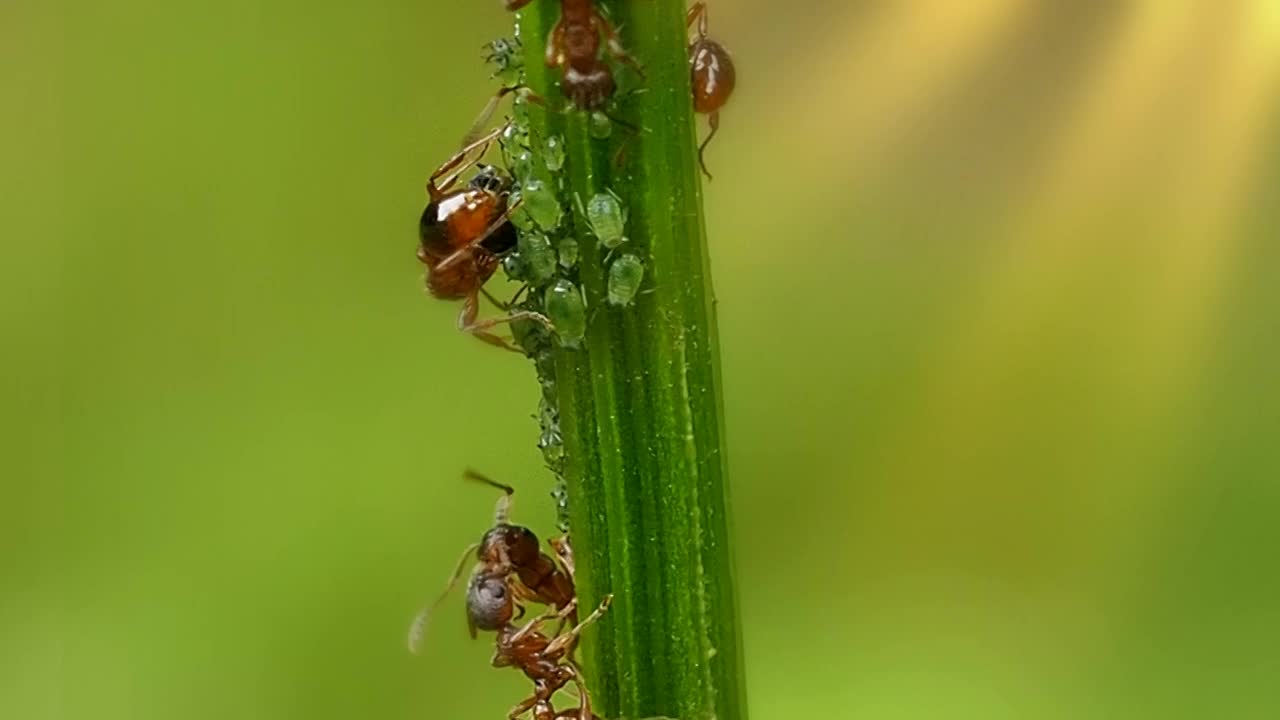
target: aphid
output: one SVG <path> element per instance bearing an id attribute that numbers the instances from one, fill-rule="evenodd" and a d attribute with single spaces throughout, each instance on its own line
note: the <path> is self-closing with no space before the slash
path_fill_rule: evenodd
<path id="1" fill-rule="evenodd" d="M 551 324 L 543 315 L 527 310 L 510 313 L 504 317 L 478 320 L 479 298 L 485 283 L 497 270 L 500 255 L 516 246 L 516 233 L 510 222 L 511 213 L 517 203 L 508 203 L 510 179 L 495 168 L 477 164 L 491 143 L 504 129 L 499 128 L 458 152 L 431 175 L 427 185 L 429 202 L 420 218 L 418 259 L 427 266 L 425 282 L 430 295 L 443 300 L 463 300 L 463 306 L 458 318 L 458 328 L 485 342 L 518 352 L 507 340 L 489 331 L 495 326 L 518 319 L 528 319 Z M 474 166 L 478 170 L 465 189 L 452 190 L 462 174 Z"/>
<path id="2" fill-rule="evenodd" d="M 580 198 L 576 198 L 580 211 L 603 246 L 611 250 L 626 242 L 627 239 L 624 234 L 627 213 L 619 197 L 611 189 L 606 193 L 596 193 L 583 208 Z"/>
<path id="3" fill-rule="evenodd" d="M 472 552 L 476 553 L 476 562 L 468 592 L 468 623 L 473 638 L 477 629 L 487 629 L 492 622 L 482 611 L 483 605 L 471 606 L 484 598 L 473 597 L 472 588 L 485 577 L 498 578 L 504 582 L 513 574 L 518 581 L 510 587 L 513 598 L 541 603 L 560 610 L 570 607 L 575 597 L 573 580 L 566 567 L 541 551 L 538 538 L 529 528 L 508 523 L 515 488 L 494 481 L 472 470 L 463 473 L 466 479 L 487 484 L 504 492 L 495 505 L 494 524 L 477 543 L 471 545 L 465 550 L 441 595 L 430 605 L 422 610 L 411 625 L 408 641 L 410 651 L 417 654 L 431 612 L 445 599 L 460 577 Z M 568 543 L 552 543 L 557 552 Z M 571 611 L 566 617 L 573 621 L 577 616 Z"/>
<path id="4" fill-rule="evenodd" d="M 562 343 L 569 347 L 577 347 L 581 340 L 585 336 L 587 321 L 586 304 L 579 290 L 571 281 L 560 279 L 546 289 L 544 297 L 544 309 L 553 324 Z"/>
<path id="5" fill-rule="evenodd" d="M 556 275 L 558 260 L 557 254 L 546 235 L 536 232 L 522 234 L 518 242 L 519 253 L 524 263 L 524 278 L 527 282 L 535 287 L 542 287 Z"/>
<path id="6" fill-rule="evenodd" d="M 537 226 L 548 232 L 556 230 L 559 226 L 563 215 L 563 209 L 554 191 L 548 183 L 538 177 L 530 177 L 522 182 L 519 192 L 522 203 L 522 209 Z"/>
<path id="7" fill-rule="evenodd" d="M 609 267 L 607 285 L 607 300 L 612 305 L 623 307 L 630 305 L 638 292 L 643 279 L 644 271 L 643 262 L 633 254 L 624 254 L 613 261 Z"/>
<path id="8" fill-rule="evenodd" d="M 522 46 L 518 37 L 511 38 L 500 38 L 492 41 L 482 47 L 488 52 L 484 57 L 485 62 L 490 63 L 494 66 L 494 71 L 490 78 L 500 78 L 504 85 L 517 82 L 524 67 L 523 62 Z"/>
<path id="9" fill-rule="evenodd" d="M 695 111 L 708 116 L 710 132 L 699 148 L 699 162 L 703 172 L 710 180 L 712 176 L 707 168 L 704 157 L 705 149 L 717 132 L 719 125 L 719 109 L 728 102 L 736 83 L 736 72 L 730 55 L 724 47 L 709 38 L 707 10 L 704 2 L 696 2 L 689 9 L 687 15 L 687 26 L 691 28 L 697 22 L 696 36 L 688 46 L 693 95 L 693 106 Z"/>

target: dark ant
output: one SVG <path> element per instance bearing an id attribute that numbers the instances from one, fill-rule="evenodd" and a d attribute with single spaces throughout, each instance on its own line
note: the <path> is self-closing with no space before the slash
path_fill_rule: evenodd
<path id="1" fill-rule="evenodd" d="M 426 286 L 432 296 L 446 300 L 464 300 L 458 319 L 458 328 L 487 343 L 518 352 L 518 348 L 489 330 L 496 325 L 529 318 L 552 328 L 548 318 L 530 311 L 512 312 L 501 318 L 478 320 L 480 293 L 505 310 L 507 306 L 493 299 L 483 288 L 500 263 L 500 255 L 511 250 L 517 243 L 515 228 L 508 219 L 519 203 L 508 205 L 511 178 L 491 166 L 483 165 L 478 162 L 492 143 L 507 128 L 501 127 L 468 144 L 436 170 L 430 177 L 426 188 L 429 200 L 420 220 L 420 245 L 416 256 L 427 266 Z M 452 189 L 462 174 L 473 166 L 477 168 L 476 174 L 464 189 Z"/>
<path id="2" fill-rule="evenodd" d="M 537 602 L 559 610 L 575 607 L 575 590 L 572 577 L 573 565 L 572 552 L 566 538 L 550 541 L 564 569 L 551 557 L 541 552 L 537 535 L 527 528 L 508 523 L 515 488 L 494 481 L 472 470 L 466 470 L 464 478 L 504 490 L 495 507 L 494 524 L 478 542 L 467 547 L 454 570 L 442 594 L 428 607 L 421 611 L 411 626 L 409 637 L 409 649 L 417 653 L 430 614 L 447 596 L 459 579 L 470 555 L 475 552 L 476 562 L 468 589 L 468 628 L 474 639 L 477 630 L 496 630 L 473 606 L 477 584 L 493 579 L 502 580 L 506 591 L 507 578 L 514 574 L 519 582 L 509 584 L 513 600 Z M 570 610 L 564 617 L 569 622 L 577 622 L 576 610 Z"/>
<path id="3" fill-rule="evenodd" d="M 708 13 L 704 2 L 696 2 L 689 9 L 687 15 L 687 26 L 691 28 L 697 21 L 697 35 L 689 45 L 689 57 L 693 94 L 693 105 L 696 112 L 708 115 L 710 133 L 699 146 L 699 161 L 703 173 L 712 180 L 704 159 L 705 149 L 717 132 L 719 125 L 719 109 L 727 103 L 736 85 L 736 73 L 731 57 L 725 48 L 708 37 Z"/>
<path id="4" fill-rule="evenodd" d="M 550 637 L 540 631 L 542 624 L 555 620 L 564 621 L 576 614 L 577 598 L 573 599 L 562 609 L 552 608 L 521 627 L 512 624 L 516 611 L 515 598 L 506 576 L 490 573 L 478 573 L 473 576 L 468 589 L 468 615 L 479 629 L 497 632 L 496 648 L 492 661 L 494 667 L 518 667 L 534 684 L 534 694 L 513 707 L 507 718 L 514 719 L 533 709 L 535 720 L 553 720 L 557 718 L 595 718 L 590 709 L 589 695 L 580 671 L 570 656 L 582 631 L 601 618 L 611 604 L 613 595 L 606 595 L 599 606 L 585 619 L 567 631 Z M 564 712 L 557 714 L 551 704 L 552 696 L 570 683 L 576 686 L 580 703 L 577 712 Z"/>

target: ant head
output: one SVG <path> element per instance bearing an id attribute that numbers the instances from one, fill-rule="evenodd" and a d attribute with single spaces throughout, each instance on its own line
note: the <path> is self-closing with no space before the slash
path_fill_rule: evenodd
<path id="1" fill-rule="evenodd" d="M 616 84 L 608 65 L 598 62 L 585 68 L 569 67 L 565 69 L 562 86 L 565 96 L 578 108 L 584 110 L 596 110 L 603 107 L 616 89 Z"/>
<path id="2" fill-rule="evenodd" d="M 509 566 L 522 567 L 535 563 L 540 553 L 539 540 L 535 533 L 526 527 L 501 523 L 486 532 L 481 541 L 477 556 L 480 561 L 490 567 L 501 567 L 505 564 Z"/>
<path id="3" fill-rule="evenodd" d="M 491 165 L 477 163 L 476 167 L 477 171 L 468 185 L 473 189 L 496 194 L 504 192 L 510 185 L 510 178 L 500 169 Z"/>
<path id="4" fill-rule="evenodd" d="M 472 577 L 467 594 L 467 617 L 472 630 L 496 631 L 506 626 L 514 615 L 514 601 L 504 576 L 485 573 L 478 573 Z"/>

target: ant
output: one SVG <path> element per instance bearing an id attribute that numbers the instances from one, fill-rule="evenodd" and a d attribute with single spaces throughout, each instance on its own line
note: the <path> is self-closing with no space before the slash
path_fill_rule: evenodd
<path id="1" fill-rule="evenodd" d="M 512 720 L 532 709 L 536 720 L 550 720 L 576 717 L 572 712 L 556 714 L 550 702 L 554 694 L 570 683 L 575 684 L 579 697 L 578 718 L 595 718 L 590 709 L 589 694 L 578 668 L 570 656 L 583 630 L 600 619 L 611 606 L 613 595 L 606 595 L 599 606 L 585 619 L 566 632 L 548 636 L 540 631 L 542 624 L 555 620 L 564 621 L 576 614 L 577 602 L 576 597 L 561 609 L 552 608 L 521 627 L 512 624 L 516 611 L 515 595 L 505 575 L 483 572 L 473 576 L 468 589 L 468 614 L 475 626 L 487 631 L 497 631 L 495 652 L 491 662 L 494 667 L 514 667 L 521 670 L 534 684 L 534 694 L 517 704 L 508 715 Z"/>
<path id="2" fill-rule="evenodd" d="M 548 37 L 545 53 L 546 66 L 562 70 L 561 89 L 576 109 L 592 112 L 603 110 L 618 87 L 610 66 L 600 57 L 601 35 L 606 39 L 605 48 L 611 57 L 630 66 L 643 78 L 643 70 L 620 42 L 617 30 L 595 6 L 593 0 L 561 0 L 561 16 Z M 550 109 L 546 100 L 523 85 L 502 88 L 488 103 L 464 142 L 469 141 L 485 123 L 505 96 L 517 92 L 525 99 Z M 507 10 L 519 10 L 533 0 L 505 0 Z M 608 118 L 635 133 L 638 129 L 606 113 Z"/>
<path id="3" fill-rule="evenodd" d="M 731 57 L 725 48 L 708 37 L 708 14 L 705 2 L 696 2 L 689 9 L 687 15 L 687 27 L 692 28 L 697 21 L 697 35 L 688 48 L 693 94 L 693 104 L 696 112 L 708 115 L 710 133 L 699 146 L 699 161 L 702 171 L 711 180 L 712 176 L 707 168 L 704 157 L 705 149 L 717 132 L 719 125 L 719 109 L 727 103 L 736 85 L 736 72 Z"/>
<path id="4" fill-rule="evenodd" d="M 507 578 L 514 574 L 519 582 L 509 586 L 519 600 L 537 602 L 562 611 L 568 609 L 565 620 L 576 623 L 575 589 L 572 574 L 574 568 L 572 552 L 566 538 L 550 541 L 562 565 L 540 550 L 538 537 L 528 528 L 508 523 L 515 488 L 496 482 L 473 470 L 466 470 L 463 478 L 492 486 L 503 491 L 495 506 L 494 524 L 477 543 L 468 546 L 462 555 L 442 594 L 416 617 L 410 629 L 409 647 L 412 652 L 418 652 L 430 613 L 445 599 L 459 579 L 470 555 L 474 552 L 477 560 L 468 589 L 468 625 L 471 636 L 475 638 L 477 629 L 497 630 L 473 605 L 477 584 L 484 584 L 489 579 L 499 579 L 507 590 Z"/>
<path id="5" fill-rule="evenodd" d="M 500 127 L 464 147 L 435 171 L 429 178 L 426 189 L 429 201 L 420 219 L 418 259 L 427 266 L 426 286 L 432 296 L 446 300 L 464 300 L 458 319 L 458 328 L 489 344 L 520 352 L 514 345 L 489 330 L 497 325 L 523 319 L 534 320 L 552 328 L 551 322 L 540 314 L 529 311 L 512 312 L 501 318 L 478 320 L 480 292 L 505 311 L 507 306 L 493 298 L 482 288 L 500 264 L 499 256 L 511 250 L 517 243 L 516 231 L 509 218 L 519 203 L 508 205 L 511 179 L 497 169 L 479 162 L 489 147 L 507 128 Z M 474 166 L 478 171 L 464 189 L 452 189 L 462 174 Z"/>
<path id="6" fill-rule="evenodd" d="M 562 87 L 565 94 L 580 110 L 601 110 L 616 88 L 616 83 L 610 68 L 599 56 L 601 36 L 605 37 L 607 51 L 614 59 L 627 64 L 643 76 L 643 71 L 620 43 L 616 29 L 595 6 L 594 0 L 561 0 L 561 17 L 549 36 L 545 54 L 547 67 L 563 69 Z M 533 0 L 504 0 L 507 10 L 519 10 Z"/>

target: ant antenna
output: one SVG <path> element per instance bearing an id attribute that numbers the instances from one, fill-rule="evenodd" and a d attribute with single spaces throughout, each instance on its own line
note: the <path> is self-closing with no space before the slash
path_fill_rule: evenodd
<path id="1" fill-rule="evenodd" d="M 445 599 L 456 584 L 466 566 L 469 556 L 479 548 L 480 543 L 474 543 L 468 546 L 460 558 L 454 571 L 444 590 L 437 599 L 419 612 L 410 625 L 407 641 L 409 651 L 415 655 L 420 654 L 423 639 L 430 616 L 434 611 Z"/>
<path id="2" fill-rule="evenodd" d="M 472 469 L 466 469 L 464 473 L 464 479 L 482 483 L 501 490 L 506 494 L 498 500 L 495 509 L 495 525 L 506 525 L 509 517 L 512 500 L 515 491 L 513 487 L 498 482 Z"/>

